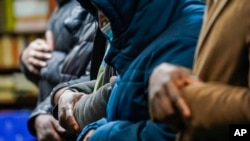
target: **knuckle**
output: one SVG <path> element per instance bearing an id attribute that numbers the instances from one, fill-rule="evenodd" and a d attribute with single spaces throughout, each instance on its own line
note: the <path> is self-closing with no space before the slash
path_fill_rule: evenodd
<path id="1" fill-rule="evenodd" d="M 29 50 L 31 51 L 27 52 L 28 57 L 32 57 L 34 53 L 34 51 L 33 50 Z"/>
<path id="2" fill-rule="evenodd" d="M 38 64 L 38 61 L 34 59 L 32 59 L 32 63 L 34 64 Z"/>
<path id="3" fill-rule="evenodd" d="M 29 57 L 27 60 L 27 61 L 29 64 L 33 62 L 33 59 Z"/>
<path id="4" fill-rule="evenodd" d="M 39 52 L 35 52 L 37 53 L 33 56 L 40 57 L 43 55 Z"/>
<path id="5" fill-rule="evenodd" d="M 32 72 L 34 72 L 34 68 L 33 67 L 29 67 L 29 70 Z"/>
<path id="6" fill-rule="evenodd" d="M 34 47 L 36 43 L 36 41 L 37 40 L 33 41 L 27 46 L 30 47 Z"/>
<path id="7" fill-rule="evenodd" d="M 34 41 L 37 42 L 42 42 L 44 40 L 40 38 L 38 38 Z"/>

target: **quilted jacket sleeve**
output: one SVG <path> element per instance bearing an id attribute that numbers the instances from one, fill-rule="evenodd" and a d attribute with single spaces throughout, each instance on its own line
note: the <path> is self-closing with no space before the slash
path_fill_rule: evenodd
<path id="1" fill-rule="evenodd" d="M 87 11 L 82 9 L 79 5 L 73 9 L 72 15 L 67 18 L 64 22 L 64 27 L 70 32 L 74 39 L 78 39 L 72 46 L 68 47 L 70 49 L 69 52 L 62 50 L 57 50 L 53 52 L 52 59 L 48 61 L 48 65 L 41 70 L 41 77 L 34 80 L 38 83 L 39 79 L 47 80 L 51 84 L 55 86 L 59 83 L 66 81 L 68 81 L 64 83 L 59 85 L 57 88 L 61 86 L 75 84 L 75 83 L 84 82 L 89 80 L 89 76 L 85 73 L 88 65 L 89 65 L 91 57 L 93 44 L 95 36 L 96 25 L 93 21 L 93 19 Z M 40 114 L 50 114 L 50 109 L 54 106 L 50 102 L 52 101 L 48 97 L 44 102 L 40 103 L 35 109 L 29 119 L 29 127 L 30 131 L 34 134 L 34 130 L 33 125 L 34 118 Z M 28 73 L 30 72 L 25 72 L 27 76 L 31 76 L 31 78 L 35 78 Z M 24 66 L 22 70 L 27 71 Z M 67 42 L 67 40 L 64 41 Z M 46 88 L 41 88 L 44 89 Z"/>
<path id="2" fill-rule="evenodd" d="M 95 23 L 93 18 L 87 11 L 83 9 L 79 6 L 77 6 L 72 13 L 72 16 L 66 19 L 64 23 L 66 28 L 75 36 L 78 40 L 72 47 L 71 51 L 65 56 L 59 58 L 63 58 L 55 64 L 52 60 L 51 64 L 44 68 L 42 70 L 41 76 L 44 78 L 49 78 L 50 82 L 54 84 L 58 84 L 60 82 L 66 81 L 79 78 L 84 75 L 88 75 L 86 73 L 87 66 L 89 65 L 93 48 L 93 44 L 95 36 L 95 33 L 97 29 L 96 23 Z"/>

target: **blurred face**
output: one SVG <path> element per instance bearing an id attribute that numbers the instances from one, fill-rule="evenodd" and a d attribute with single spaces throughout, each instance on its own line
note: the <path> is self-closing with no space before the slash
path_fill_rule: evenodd
<path id="1" fill-rule="evenodd" d="M 100 28 L 102 28 L 109 23 L 109 21 L 107 17 L 106 17 L 102 11 L 98 10 L 98 20 L 99 18 L 98 23 Z"/>
<path id="2" fill-rule="evenodd" d="M 109 41 L 113 38 L 113 34 L 111 29 L 110 22 L 109 20 L 101 10 L 94 4 L 92 5 L 97 9 L 98 13 L 98 22 L 99 28 L 100 28 L 102 32 Z"/>
<path id="3" fill-rule="evenodd" d="M 98 12 L 98 23 L 100 28 L 102 28 L 109 23 L 109 20 L 108 19 L 102 11 L 93 3 L 92 4 L 96 9 Z"/>

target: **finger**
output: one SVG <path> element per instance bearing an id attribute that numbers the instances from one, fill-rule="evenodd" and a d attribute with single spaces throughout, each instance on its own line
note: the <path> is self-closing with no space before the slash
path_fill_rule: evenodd
<path id="1" fill-rule="evenodd" d="M 191 74 L 185 73 L 187 72 L 176 71 L 174 72 L 171 73 L 171 74 L 173 82 L 177 88 L 181 88 L 187 86 L 189 84 L 188 81 L 187 81 L 190 75 Z"/>
<path id="2" fill-rule="evenodd" d="M 35 57 L 42 60 L 46 60 L 51 59 L 52 55 L 53 54 L 49 53 L 35 52 L 37 53 L 33 56 Z"/>
<path id="3" fill-rule="evenodd" d="M 61 138 L 57 132 L 54 130 L 48 129 L 41 132 L 42 133 L 37 134 L 38 141 L 60 141 L 61 139 Z"/>
<path id="4" fill-rule="evenodd" d="M 190 109 L 189 108 L 187 104 L 181 95 L 180 92 L 175 84 L 171 81 L 169 82 L 165 85 L 165 88 L 169 97 L 171 101 L 176 107 L 180 112 L 183 117 L 185 118 L 189 118 L 191 115 Z"/>
<path id="5" fill-rule="evenodd" d="M 80 128 L 74 116 L 73 111 L 74 110 L 70 110 L 69 112 L 68 110 L 68 114 L 69 124 L 70 128 L 74 130 L 72 131 L 79 132 Z"/>
<path id="6" fill-rule="evenodd" d="M 43 141 L 44 140 L 43 137 L 44 139 L 43 134 L 42 132 L 36 132 L 37 140 L 39 141 Z"/>
<path id="7" fill-rule="evenodd" d="M 71 133 L 66 131 L 66 129 L 65 129 L 60 125 L 58 121 L 54 119 L 53 123 L 53 127 L 57 132 L 62 139 L 63 140 L 67 140 L 63 138 L 74 138 L 74 134 Z"/>
<path id="8" fill-rule="evenodd" d="M 54 40 L 52 31 L 48 30 L 47 30 L 45 35 L 48 46 L 50 49 L 50 50 L 54 50 Z"/>
<path id="9" fill-rule="evenodd" d="M 29 65 L 27 66 L 29 71 L 34 74 L 39 75 L 40 74 L 39 70 L 34 67 L 35 66 Z"/>
<path id="10" fill-rule="evenodd" d="M 71 105 L 67 105 L 69 106 L 62 107 L 61 109 L 62 114 L 60 114 L 60 110 L 58 111 L 60 115 L 59 117 L 59 121 L 60 125 L 66 129 L 67 129 L 74 132 L 78 132 L 79 130 L 79 126 L 74 117 L 73 112 L 73 106 Z"/>
<path id="11" fill-rule="evenodd" d="M 35 51 L 31 51 L 31 56 L 36 58 L 40 60 L 47 60 L 51 58 L 52 56 L 52 54 L 51 53 L 43 52 Z"/>
<path id="12" fill-rule="evenodd" d="M 51 137 L 53 141 L 58 141 L 62 140 L 62 139 L 58 133 L 54 131 L 50 134 L 52 134 L 52 137 Z"/>
<path id="13" fill-rule="evenodd" d="M 58 121 L 54 119 L 53 120 L 52 122 L 53 126 L 58 133 L 63 133 L 67 131 L 61 126 L 60 125 Z"/>
<path id="14" fill-rule="evenodd" d="M 200 85 L 204 83 L 196 76 L 192 75 L 188 77 L 190 78 L 187 79 L 187 83 L 190 85 Z"/>
<path id="15" fill-rule="evenodd" d="M 167 117 L 174 114 L 174 109 L 172 104 L 168 96 L 165 94 L 166 92 L 163 86 L 160 91 L 155 93 L 153 98 L 152 99 L 152 105 L 151 103 L 152 108 L 151 115 L 152 115 L 151 119 L 158 121 L 164 121 L 166 117 Z"/>
<path id="16" fill-rule="evenodd" d="M 45 61 L 39 60 L 35 58 L 32 58 L 32 57 L 28 59 L 28 63 L 34 66 L 39 67 L 45 67 L 47 64 Z"/>
<path id="17" fill-rule="evenodd" d="M 41 39 L 36 39 L 33 43 L 32 41 L 31 47 L 36 50 L 38 51 L 45 52 L 51 52 L 52 51 L 45 40 Z"/>

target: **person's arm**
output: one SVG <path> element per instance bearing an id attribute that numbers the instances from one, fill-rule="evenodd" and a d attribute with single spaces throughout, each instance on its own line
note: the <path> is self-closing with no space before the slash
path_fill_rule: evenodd
<path id="1" fill-rule="evenodd" d="M 187 125 L 187 130 L 183 130 L 183 137 L 192 139 L 195 135 L 197 137 L 201 137 L 205 138 L 211 136 L 211 134 L 218 135 L 225 137 L 227 137 L 229 126 L 231 124 L 246 124 L 250 122 L 250 113 L 249 109 L 250 105 L 250 92 L 248 87 L 240 87 L 221 84 L 215 83 L 206 83 L 199 86 L 191 86 L 193 85 L 187 87 L 182 90 L 183 96 L 189 107 L 193 116 L 190 119 L 186 121 Z M 217 131 L 221 128 L 222 130 Z"/>
<path id="2" fill-rule="evenodd" d="M 85 126 L 85 125 L 97 120 L 105 116 L 106 114 L 106 106 L 113 86 L 117 78 L 113 77 L 110 79 L 111 83 L 108 83 L 100 88 L 99 90 L 93 93 L 94 83 L 95 81 L 86 82 L 75 85 L 70 86 L 59 89 L 55 94 L 54 99 L 54 104 L 56 104 L 56 106 L 54 110 L 54 115 L 59 121 L 62 126 L 71 131 L 79 132 L 77 131 Z"/>
<path id="3" fill-rule="evenodd" d="M 46 66 L 47 64 L 47 59 L 48 61 L 51 57 L 52 56 L 51 53 L 54 47 L 53 46 L 53 36 L 51 31 L 47 31 L 46 34 L 46 40 L 41 39 L 37 39 L 31 42 L 22 52 L 19 59 L 20 64 L 20 68 L 21 70 L 27 78 L 37 85 L 40 78 L 40 69 Z"/>
<path id="4" fill-rule="evenodd" d="M 52 54 L 52 58 L 46 62 L 47 64 L 45 68 L 44 66 L 41 70 L 41 78 L 45 79 L 46 80 L 52 84 L 57 84 L 59 83 L 61 78 L 60 73 L 60 69 L 62 68 L 63 62 L 66 59 L 64 58 L 68 55 L 66 53 L 59 51 L 53 51 Z"/>
<path id="5" fill-rule="evenodd" d="M 85 96 L 81 97 L 76 103 L 74 107 L 74 116 L 80 127 L 80 129 L 81 129 L 90 123 L 96 121 L 105 116 L 106 116 L 106 109 L 107 105 L 111 92 L 112 89 L 116 80 L 116 77 L 112 77 L 110 81 L 110 83 L 108 83 L 99 88 L 97 91 Z"/>
<path id="6" fill-rule="evenodd" d="M 62 126 L 71 131 L 77 132 L 87 124 L 88 124 L 105 116 L 106 114 L 106 107 L 112 88 L 113 87 L 116 80 L 116 77 L 112 77 L 110 81 L 110 82 L 103 86 L 97 91 L 93 93 L 94 86 L 96 81 L 92 81 L 77 83 L 70 86 L 66 86 L 58 88 L 54 91 L 52 96 L 53 98 L 52 102 L 56 105 L 53 112 L 55 117 L 57 118 Z"/>
<path id="7" fill-rule="evenodd" d="M 82 81 L 82 79 L 76 79 L 78 80 L 74 80 L 67 82 L 62 83 L 58 85 L 52 90 L 51 95 L 51 103 L 55 106 L 53 112 L 54 117 L 58 119 L 61 125 L 64 125 L 65 128 L 71 131 L 78 132 L 79 128 L 79 126 L 77 122 L 74 117 L 73 112 L 73 108 L 75 104 L 80 98 L 86 94 L 88 94 L 92 93 L 95 85 L 95 80 L 91 81 Z M 63 118 L 63 117 L 67 117 L 68 119 Z"/>
<path id="8" fill-rule="evenodd" d="M 158 123 L 153 122 L 150 120 L 138 122 L 136 123 L 124 120 L 108 122 L 105 118 L 104 118 L 90 124 L 84 128 L 83 129 L 79 135 L 77 141 L 85 141 L 87 137 L 89 140 L 87 141 L 96 141 L 103 140 L 107 141 L 111 140 L 128 141 L 137 141 L 141 140 L 145 141 L 162 140 L 174 141 L 175 139 L 175 133 L 170 131 L 168 127 L 166 125 Z M 91 133 L 90 137 L 88 134 L 91 132 Z"/>
<path id="9" fill-rule="evenodd" d="M 44 100 L 44 101 L 37 105 L 37 106 L 32 112 L 28 120 L 28 128 L 30 132 L 32 135 L 36 135 L 35 124 L 34 125 L 35 121 L 35 118 L 40 115 L 43 114 L 51 114 L 52 112 L 53 107 L 52 106 L 50 102 L 50 97 L 49 97 Z"/>
<path id="10" fill-rule="evenodd" d="M 84 9 L 80 7 L 82 6 L 75 6 L 74 10 L 73 10 L 71 15 L 73 15 L 65 19 L 64 24 L 66 30 L 72 34 L 68 35 L 71 36 L 75 38 L 76 40 L 72 45 L 67 48 L 70 48 L 69 52 L 65 53 L 63 56 L 63 52 L 59 52 L 59 51 L 53 53 L 53 57 L 50 61 L 49 59 L 47 67 L 42 69 L 41 73 L 42 77 L 46 78 L 52 82 L 54 84 L 58 84 L 59 82 L 63 82 L 75 79 L 77 79 L 83 76 L 89 77 L 86 73 L 87 66 L 90 64 L 91 56 L 93 48 L 93 44 L 95 36 L 95 33 L 97 29 L 97 26 L 92 16 Z M 63 38 L 67 38 L 66 34 Z"/>
<path id="11" fill-rule="evenodd" d="M 151 119 L 156 121 L 165 123 L 174 129 L 181 129 L 179 125 L 184 125 L 182 137 L 186 140 L 193 140 L 193 137 L 207 138 L 215 136 L 220 137 L 227 137 L 227 132 L 230 124 L 235 124 L 250 123 L 250 114 L 249 110 L 250 104 L 250 93 L 248 87 L 240 87 L 210 82 L 206 83 L 196 80 L 192 75 L 187 73 L 176 66 L 167 64 L 163 64 L 156 68 L 150 77 L 150 82 L 149 87 L 150 91 L 149 98 L 150 111 Z M 185 111 L 189 111 L 189 116 L 185 116 Z M 172 117 L 176 114 L 175 122 L 174 123 Z"/>
<path id="12" fill-rule="evenodd" d="M 193 115 L 191 119 L 191 123 L 197 126 L 210 127 L 214 125 L 226 125 L 234 123 L 250 123 L 250 113 L 249 109 L 250 105 L 250 92 L 248 87 L 240 87 L 221 84 L 215 83 L 206 83 L 199 86 L 189 86 L 183 89 L 183 96 L 187 102 L 190 108 Z M 205 106 L 197 106 L 201 104 Z M 213 116 L 206 116 L 211 115 Z"/>
<path id="13" fill-rule="evenodd" d="M 75 136 L 71 134 L 70 134 L 61 126 L 60 126 L 59 122 L 55 119 L 51 113 L 53 108 L 50 102 L 50 97 L 49 97 L 40 103 L 38 105 L 33 111 L 28 120 L 28 128 L 31 134 L 35 136 L 36 136 L 37 140 L 41 141 L 48 140 L 74 140 Z"/>
<path id="14" fill-rule="evenodd" d="M 50 94 L 51 96 L 51 102 L 54 107 L 57 103 L 60 96 L 64 91 L 64 90 L 69 89 L 74 89 L 78 91 L 85 92 L 87 94 L 88 94 L 92 93 L 95 85 L 96 80 L 88 81 L 87 82 L 85 77 L 83 77 L 78 79 L 77 79 L 61 83 L 60 82 L 57 86 L 56 85 L 53 89 Z"/>

